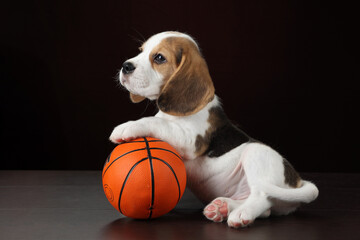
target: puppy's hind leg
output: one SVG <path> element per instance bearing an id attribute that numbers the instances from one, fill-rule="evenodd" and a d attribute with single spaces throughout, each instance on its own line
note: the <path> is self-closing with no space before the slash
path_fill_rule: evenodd
<path id="1" fill-rule="evenodd" d="M 215 222 L 221 222 L 227 219 L 231 211 L 232 211 L 242 205 L 245 201 L 245 199 L 243 200 L 235 200 L 230 198 L 220 197 L 215 199 L 209 204 L 204 208 L 203 214 L 204 214 L 206 218 Z"/>
<path id="2" fill-rule="evenodd" d="M 228 226 L 236 228 L 240 227 L 244 227 L 249 225 L 254 222 L 255 219 L 259 217 L 268 217 L 270 214 L 270 209 L 272 205 L 265 193 L 260 191 L 253 187 L 251 189 L 251 193 L 244 203 L 242 205 L 235 209 L 229 214 L 227 224 L 228 222 Z"/>

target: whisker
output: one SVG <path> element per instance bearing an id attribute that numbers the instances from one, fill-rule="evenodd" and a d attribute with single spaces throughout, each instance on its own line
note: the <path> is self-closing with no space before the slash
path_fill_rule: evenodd
<path id="1" fill-rule="evenodd" d="M 138 36 L 138 37 L 131 34 L 128 34 L 128 38 L 129 36 L 133 41 L 138 42 L 141 46 L 146 40 L 142 34 L 135 29 L 133 29 Z"/>
<path id="2" fill-rule="evenodd" d="M 138 36 L 142 38 L 141 44 L 142 42 L 143 44 L 146 40 L 144 36 L 142 35 L 144 34 L 142 34 L 137 30 L 134 28 L 131 29 L 136 32 L 138 35 Z"/>

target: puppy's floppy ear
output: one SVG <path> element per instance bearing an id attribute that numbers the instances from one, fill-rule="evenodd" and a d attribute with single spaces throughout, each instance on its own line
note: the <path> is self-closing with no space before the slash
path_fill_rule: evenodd
<path id="1" fill-rule="evenodd" d="M 130 93 L 130 98 L 133 103 L 138 103 L 144 100 L 146 98 L 144 97 Z"/>
<path id="2" fill-rule="evenodd" d="M 184 41 L 178 45 L 176 52 L 176 58 L 179 65 L 176 70 L 164 86 L 157 101 L 158 106 L 160 110 L 168 114 L 178 116 L 187 116 L 195 113 L 199 111 L 209 103 L 214 97 L 215 91 L 212 80 L 209 73 L 207 65 L 200 53 L 196 45 L 188 40 Z"/>

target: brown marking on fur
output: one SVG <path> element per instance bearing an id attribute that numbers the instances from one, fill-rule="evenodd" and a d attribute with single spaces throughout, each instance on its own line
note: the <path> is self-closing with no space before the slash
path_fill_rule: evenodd
<path id="1" fill-rule="evenodd" d="M 300 187 L 301 183 L 301 179 L 300 176 L 289 162 L 284 158 L 283 157 L 284 173 L 285 179 L 285 183 L 286 183 L 290 186 L 295 188 Z"/>
<path id="2" fill-rule="evenodd" d="M 165 38 L 167 39 L 162 40 L 151 52 L 149 56 L 149 60 L 153 69 L 154 69 L 162 75 L 164 79 L 164 82 L 166 82 L 176 70 L 179 64 L 177 62 L 176 56 L 177 52 L 176 47 L 169 38 Z M 165 57 L 166 61 L 166 62 L 161 64 L 157 64 L 154 60 L 154 58 L 157 54 L 161 54 Z"/>
<path id="3" fill-rule="evenodd" d="M 157 102 L 160 110 L 169 114 L 177 116 L 187 116 L 196 113 L 208 104 L 214 97 L 215 90 L 205 61 L 202 57 L 196 45 L 191 40 L 180 37 L 168 37 L 163 40 L 152 52 L 149 57 L 152 63 L 153 68 L 164 76 L 164 84 Z M 162 53 L 167 60 L 167 62 L 162 64 L 155 64 L 152 57 L 157 53 Z"/>
<path id="4" fill-rule="evenodd" d="M 133 103 L 138 103 L 144 100 L 145 98 L 145 97 L 137 95 L 130 93 L 130 98 Z"/>

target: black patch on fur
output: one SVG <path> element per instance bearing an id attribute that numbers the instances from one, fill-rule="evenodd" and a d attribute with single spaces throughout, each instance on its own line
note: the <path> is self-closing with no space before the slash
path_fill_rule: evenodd
<path id="1" fill-rule="evenodd" d="M 298 183 L 300 180 L 301 179 L 299 175 L 291 164 L 284 158 L 283 159 L 284 169 L 285 183 L 292 187 L 297 187 Z"/>
<path id="2" fill-rule="evenodd" d="M 242 144 L 248 142 L 255 141 L 233 124 L 229 120 L 221 107 L 215 107 L 209 110 L 210 114 L 209 121 L 210 125 L 211 125 L 206 134 L 205 137 L 198 136 L 197 138 L 196 145 L 198 149 L 201 149 L 201 146 L 207 146 L 207 147 L 204 153 L 210 157 L 219 157 Z"/>
<path id="3" fill-rule="evenodd" d="M 210 142 L 209 147 L 207 151 L 207 155 L 210 157 L 218 157 L 226 153 L 242 144 L 250 141 L 250 138 L 242 131 L 232 124 L 227 124 L 219 129 L 213 133 L 212 138 Z"/>

